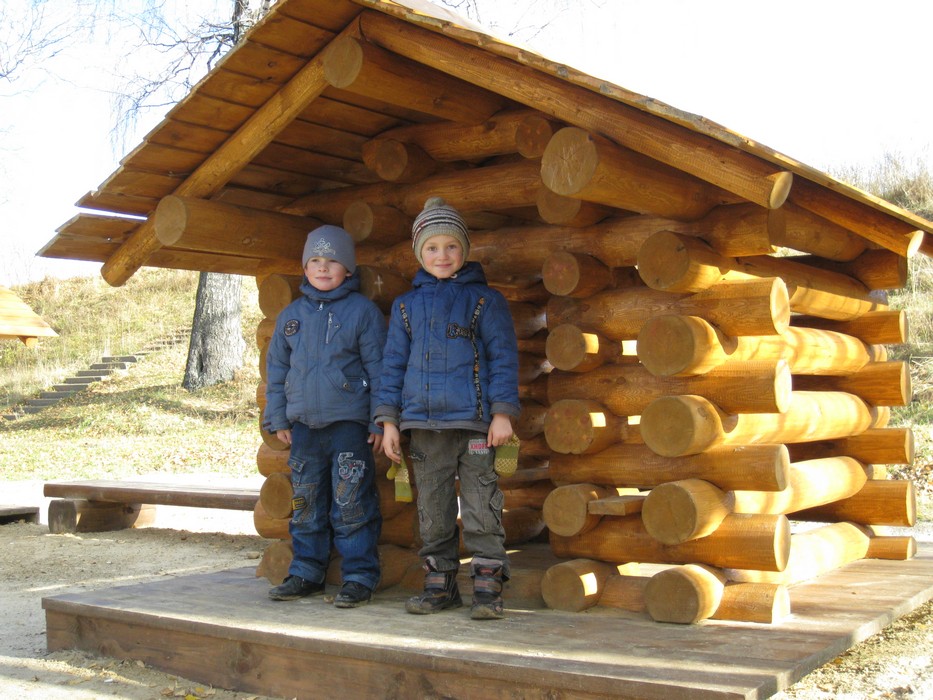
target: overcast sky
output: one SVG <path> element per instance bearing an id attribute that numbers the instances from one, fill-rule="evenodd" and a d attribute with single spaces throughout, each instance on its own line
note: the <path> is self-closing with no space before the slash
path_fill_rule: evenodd
<path id="1" fill-rule="evenodd" d="M 540 53 L 618 85 L 707 118 L 816 168 L 828 170 L 849 166 L 871 167 L 890 151 L 913 163 L 921 158 L 933 171 L 929 33 L 933 23 L 933 3 L 926 0 L 888 0 L 885 4 L 863 0 L 785 0 L 779 4 L 741 0 L 576 0 L 575 12 L 541 12 L 542 2 L 480 0 L 481 20 L 501 34 L 519 26 L 517 37 Z M 111 146 L 113 65 L 126 61 L 127 46 L 99 31 L 97 40 L 72 51 L 64 60 L 44 66 L 61 77 L 33 71 L 13 90 L 0 84 L 0 232 L 3 244 L 0 284 L 12 284 L 46 275 L 96 274 L 99 266 L 34 258 L 34 253 L 53 237 L 56 228 L 78 213 L 73 203 L 112 173 L 123 154 Z M 129 152 L 162 117 L 152 114 L 125 148 Z M 547 24 L 536 36 L 520 28 Z"/>

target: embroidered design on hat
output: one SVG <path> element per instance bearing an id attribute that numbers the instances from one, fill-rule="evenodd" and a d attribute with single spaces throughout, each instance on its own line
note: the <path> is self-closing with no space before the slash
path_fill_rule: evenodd
<path id="1" fill-rule="evenodd" d="M 336 251 L 330 243 L 323 237 L 314 243 L 310 250 L 311 255 L 308 257 L 322 257 L 334 259 L 336 255 Z"/>

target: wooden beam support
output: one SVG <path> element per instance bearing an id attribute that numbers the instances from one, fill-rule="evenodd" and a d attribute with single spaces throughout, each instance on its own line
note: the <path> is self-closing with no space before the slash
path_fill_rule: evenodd
<path id="1" fill-rule="evenodd" d="M 544 185 L 557 194 L 644 214 L 650 214 L 688 221 L 702 218 L 718 205 L 730 203 L 733 195 L 723 192 L 703 181 L 623 147 L 578 127 L 567 127 L 557 132 L 548 144 L 541 161 L 541 174 Z"/>
<path id="2" fill-rule="evenodd" d="M 691 295 L 680 295 L 649 289 L 636 288 L 604 291 L 582 300 L 565 297 L 552 297 L 548 304 L 547 317 L 549 329 L 564 323 L 574 323 L 586 330 L 592 330 L 612 340 L 629 340 L 637 338 L 646 319 L 663 314 L 695 315 L 705 319 L 729 335 L 769 335 L 778 334 L 788 327 L 790 318 L 789 299 L 786 286 L 780 278 L 725 281 L 708 290 Z"/>
<path id="3" fill-rule="evenodd" d="M 859 281 L 836 272 L 802 265 L 787 257 L 757 256 L 730 258 L 721 255 L 698 239 L 662 230 L 645 241 L 638 254 L 638 269 L 641 277 L 650 288 L 677 293 L 697 292 L 714 287 L 722 281 L 778 277 L 787 284 L 792 311 L 840 320 L 851 320 L 871 311 L 886 310 L 886 306 L 870 296 L 869 290 Z"/>
<path id="4" fill-rule="evenodd" d="M 360 15 L 362 31 L 368 40 L 391 51 L 446 72 L 525 105 L 538 107 L 551 117 L 607 137 L 625 147 L 685 172 L 766 208 L 780 208 L 790 191 L 793 176 L 771 163 L 686 128 L 619 102 L 608 104 L 605 96 L 532 68 L 376 12 L 366 11 Z"/>
<path id="5" fill-rule="evenodd" d="M 537 111 L 522 109 L 501 112 L 478 124 L 466 124 L 447 121 L 435 123 L 411 125 L 388 130 L 363 145 L 364 161 L 368 152 L 381 141 L 389 139 L 418 146 L 432 158 L 440 162 L 484 160 L 491 157 L 518 153 L 528 158 L 540 158 L 554 131 L 553 124 Z"/>
<path id="6" fill-rule="evenodd" d="M 844 227 L 818 216 L 807 210 L 786 202 L 779 214 L 782 219 L 782 225 L 776 228 L 772 240 L 773 245 L 811 254 L 835 261 L 851 261 L 867 249 L 869 242 Z"/>
<path id="7" fill-rule="evenodd" d="M 866 525 L 912 527 L 916 524 L 916 488 L 911 480 L 868 480 L 858 492 L 847 498 L 793 513 L 793 518 L 798 520 L 824 522 L 848 521 Z"/>
<path id="8" fill-rule="evenodd" d="M 162 246 L 208 253 L 290 261 L 300 260 L 303 247 L 309 231 L 321 224 L 315 219 L 231 205 L 203 199 L 168 195 L 162 199 L 150 221 L 154 222 L 156 238 Z"/>
<path id="9" fill-rule="evenodd" d="M 832 190 L 805 179 L 799 177 L 790 200 L 794 204 L 857 234 L 903 257 L 910 257 L 920 249 L 924 238 L 924 232 L 916 226 L 906 221 L 896 220 L 892 216 L 870 206 L 856 201 Z"/>
<path id="10" fill-rule="evenodd" d="M 597 454 L 581 455 L 551 455 L 548 470 L 552 482 L 560 484 L 587 482 L 619 487 L 634 487 L 650 489 L 667 482 L 693 478 L 706 480 L 724 490 L 742 489 L 764 491 L 782 491 L 788 483 L 790 463 L 787 448 L 782 445 L 745 445 L 714 447 L 704 452 L 680 457 L 666 457 L 659 455 L 643 444 L 619 443 Z"/>
<path id="11" fill-rule="evenodd" d="M 666 377 L 653 375 L 641 364 L 621 364 L 605 365 L 585 373 L 568 373 L 556 370 L 548 374 L 548 398 L 552 403 L 565 399 L 591 399 L 599 402 L 617 416 L 638 416 L 654 400 L 667 395 L 694 394 L 706 397 L 727 413 L 782 413 L 788 408 L 791 396 L 792 376 L 785 361 L 767 361 L 728 362 L 707 373 L 690 377 Z"/>
<path id="12" fill-rule="evenodd" d="M 915 456 L 915 444 L 913 432 L 910 428 L 872 428 L 857 435 L 824 441 L 788 444 L 787 449 L 793 462 L 831 456 L 850 456 L 865 464 L 879 465 L 896 464 L 912 464 Z"/>
<path id="13" fill-rule="evenodd" d="M 369 203 L 361 200 L 357 200 L 348 206 L 343 215 L 343 228 L 348 231 L 356 243 L 375 243 L 383 246 L 392 245 L 410 239 L 411 233 L 412 218 L 394 207 Z"/>
<path id="14" fill-rule="evenodd" d="M 641 562 L 646 563 L 698 563 L 717 566 L 773 572 L 782 571 L 786 566 L 790 548 L 790 532 L 788 519 L 782 515 L 760 515 L 732 514 L 727 516 L 716 530 L 708 536 L 675 545 L 665 545 L 652 538 L 645 529 L 639 514 L 622 517 L 604 517 L 594 529 L 579 535 L 564 537 L 550 532 L 551 549 L 560 558 L 587 558 L 613 563 Z"/>
<path id="15" fill-rule="evenodd" d="M 846 321 L 841 321 L 805 315 L 794 315 L 791 320 L 794 325 L 803 328 L 823 329 L 850 335 L 858 338 L 870 345 L 902 344 L 907 342 L 909 335 L 907 314 L 904 310 L 881 310 L 870 312 L 858 318 Z"/>
<path id="16" fill-rule="evenodd" d="M 912 383 L 908 364 L 904 361 L 870 362 L 856 372 L 843 376 L 803 376 L 795 377 L 794 382 L 795 389 L 806 391 L 841 391 L 850 393 L 859 397 L 871 406 L 905 406 L 912 400 Z"/>
<path id="17" fill-rule="evenodd" d="M 908 280 L 908 259 L 885 249 L 868 249 L 849 261 L 838 261 L 814 255 L 788 256 L 789 261 L 820 268 L 849 276 L 858 280 L 869 290 L 891 290 L 906 287 Z"/>
<path id="18" fill-rule="evenodd" d="M 872 348 L 857 338 L 837 332 L 807 328 L 789 327 L 781 334 L 757 336 L 728 336 L 708 322 L 695 316 L 670 314 L 648 318 L 637 338 L 638 358 L 650 373 L 662 376 L 687 376 L 706 373 L 729 362 L 756 360 L 786 360 L 792 374 L 822 374 L 845 375 L 857 372 L 874 359 Z"/>
<path id="19" fill-rule="evenodd" d="M 448 71 L 431 69 L 422 64 L 384 50 L 356 36 L 344 34 L 338 37 L 322 52 L 324 76 L 329 85 L 445 120 L 476 124 L 484 121 L 503 108 L 505 102 L 500 96 L 453 77 Z"/>
<path id="20" fill-rule="evenodd" d="M 651 403 L 641 414 L 640 432 L 645 444 L 662 456 L 674 457 L 698 453 L 718 445 L 803 442 L 827 439 L 836 439 L 860 433 L 872 427 L 873 417 L 867 405 L 855 395 L 839 392 L 796 392 L 792 394 L 790 405 L 785 413 L 759 414 L 725 414 L 711 402 L 700 396 L 690 395 L 662 397 Z"/>
<path id="21" fill-rule="evenodd" d="M 173 193 L 181 197 L 208 198 L 215 194 L 248 163 L 275 139 L 276 135 L 290 123 L 329 86 L 324 76 L 323 59 L 320 54 L 308 62 L 296 75 L 261 107 L 193 172 Z M 134 274 L 161 245 L 155 231 L 154 221 L 151 217 L 136 229 L 114 254 L 102 265 L 101 274 L 111 286 L 121 286 Z M 358 35 L 358 22 L 351 22 L 338 37 Z"/>
<path id="22" fill-rule="evenodd" d="M 399 183 L 417 182 L 433 174 L 438 168 L 438 164 L 425 151 L 415 144 L 391 139 L 382 138 L 365 145 L 363 152 L 364 163 L 383 180 Z"/>

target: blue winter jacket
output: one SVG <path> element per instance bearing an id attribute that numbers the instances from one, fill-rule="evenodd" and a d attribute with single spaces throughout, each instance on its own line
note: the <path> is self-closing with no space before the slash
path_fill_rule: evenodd
<path id="1" fill-rule="evenodd" d="M 383 356 L 383 372 L 376 388 L 374 417 L 379 422 L 394 422 L 402 430 L 413 428 L 440 429 L 459 428 L 487 432 L 493 413 L 517 416 L 519 412 L 517 343 L 513 324 L 506 300 L 499 292 L 487 286 L 482 265 L 470 261 L 453 278 L 440 280 L 421 269 L 413 281 L 413 290 L 397 298 L 393 303 L 386 346 Z"/>
<path id="2" fill-rule="evenodd" d="M 375 304 L 359 293 L 359 276 L 353 276 L 332 291 L 319 291 L 305 279 L 300 288 L 304 295 L 287 306 L 278 316 L 266 357 L 267 381 L 263 428 L 271 432 L 290 428 L 294 422 L 301 422 L 312 428 L 320 428 L 337 421 L 351 421 L 368 425 L 373 407 L 371 391 L 372 380 L 380 375 L 382 351 L 386 334 L 384 316 Z"/>

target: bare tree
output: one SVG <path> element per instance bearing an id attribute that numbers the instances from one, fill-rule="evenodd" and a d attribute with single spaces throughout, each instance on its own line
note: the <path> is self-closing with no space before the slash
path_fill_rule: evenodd
<path id="1" fill-rule="evenodd" d="M 158 70 L 129 77 L 127 88 L 117 101 L 118 120 L 114 133 L 116 142 L 122 141 L 144 111 L 169 107 L 190 91 L 193 86 L 226 52 L 237 44 L 246 30 L 268 10 L 271 0 L 263 0 L 252 10 L 249 0 L 231 0 L 230 18 L 202 18 L 195 27 L 179 25 L 161 12 L 161 6 L 153 1 L 145 13 L 125 17 L 139 30 L 141 44 L 158 52 L 163 59 Z M 231 380 L 241 365 L 245 343 L 242 336 L 241 309 L 242 276 L 202 272 L 199 278 L 187 360 L 182 386 L 189 391 Z"/>
<path id="2" fill-rule="evenodd" d="M 56 55 L 62 48 L 71 32 L 68 22 L 64 19 L 51 22 L 47 19 L 48 4 L 39 0 L 20 0 L 0 4 L 0 80 L 11 84 L 26 70 Z"/>
<path id="3" fill-rule="evenodd" d="M 242 277 L 235 275 L 212 273 L 200 273 L 187 362 L 182 387 L 190 391 L 231 380 L 242 364 L 242 357 L 245 346 L 241 326 L 241 301 Z"/>

